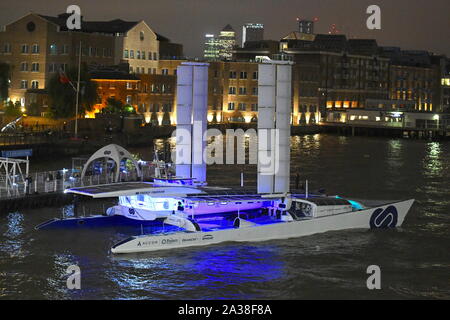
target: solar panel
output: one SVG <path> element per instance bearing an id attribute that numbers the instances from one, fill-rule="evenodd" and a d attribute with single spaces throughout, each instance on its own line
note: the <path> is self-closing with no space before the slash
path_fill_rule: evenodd
<path id="1" fill-rule="evenodd" d="M 95 186 L 76 188 L 70 189 L 70 191 L 84 193 L 93 194 L 107 193 L 119 191 L 125 191 L 141 189 L 146 189 L 153 188 L 152 184 L 140 182 L 135 182 L 131 183 L 121 183 Z"/>

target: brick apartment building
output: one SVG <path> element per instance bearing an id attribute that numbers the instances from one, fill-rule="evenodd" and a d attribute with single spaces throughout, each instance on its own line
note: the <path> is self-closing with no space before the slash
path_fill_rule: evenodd
<path id="1" fill-rule="evenodd" d="M 12 71 L 10 89 L 10 99 L 15 102 L 19 100 L 24 107 L 27 103 L 26 98 L 26 92 L 31 89 L 34 95 L 40 93 L 45 94 L 48 81 L 55 73 L 77 65 L 81 42 L 82 62 L 90 66 L 110 66 L 128 62 L 131 73 L 144 74 L 157 74 L 161 49 L 164 56 L 169 56 L 173 57 L 182 55 L 182 46 L 172 43 L 166 38 L 156 33 L 143 21 L 128 22 L 118 19 L 110 21 L 82 21 L 81 30 L 75 31 L 68 30 L 66 26 L 68 14 L 63 14 L 53 17 L 31 13 L 5 26 L 0 33 L 0 62 L 9 64 Z"/>

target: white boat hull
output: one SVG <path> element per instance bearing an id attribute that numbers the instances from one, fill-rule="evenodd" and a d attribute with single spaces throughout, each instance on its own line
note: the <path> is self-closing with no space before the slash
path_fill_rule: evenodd
<path id="1" fill-rule="evenodd" d="M 190 247 L 213 245 L 225 242 L 257 242 L 281 239 L 286 239 L 306 236 L 333 231 L 356 229 L 392 228 L 401 226 L 414 201 L 415 200 L 408 200 L 406 201 L 384 205 L 364 210 L 311 219 L 265 225 L 254 226 L 245 228 L 220 230 L 209 232 L 183 232 L 167 235 L 154 235 L 134 237 L 113 246 L 111 250 L 113 254 L 120 254 L 157 251 Z"/>

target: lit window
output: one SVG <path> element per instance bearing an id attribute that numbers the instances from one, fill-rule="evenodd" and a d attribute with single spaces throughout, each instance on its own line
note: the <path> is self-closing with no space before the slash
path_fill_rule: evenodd
<path id="1" fill-rule="evenodd" d="M 54 63 L 49 63 L 49 69 L 48 67 L 50 73 L 56 72 L 56 64 Z"/>
<path id="2" fill-rule="evenodd" d="M 11 53 L 11 44 L 9 43 L 5 43 L 4 46 L 4 53 Z"/>
<path id="3" fill-rule="evenodd" d="M 230 111 L 234 111 L 235 109 L 235 103 L 233 102 L 229 102 L 228 106 L 228 110 Z"/>
<path id="4" fill-rule="evenodd" d="M 39 82 L 35 80 L 33 80 L 32 83 L 32 89 L 39 89 Z"/>
<path id="5" fill-rule="evenodd" d="M 55 44 L 51 44 L 50 47 L 50 54 L 52 55 L 56 55 L 57 53 L 57 45 Z"/>
<path id="6" fill-rule="evenodd" d="M 40 51 L 40 49 L 38 44 L 34 44 L 32 47 L 32 53 L 34 54 L 38 54 Z"/>
<path id="7" fill-rule="evenodd" d="M 27 54 L 29 52 L 29 48 L 28 44 L 23 44 L 21 48 L 21 53 L 23 54 Z"/>
<path id="8" fill-rule="evenodd" d="M 244 103 L 239 103 L 238 108 L 239 111 L 245 111 L 246 109 L 246 104 Z"/>
<path id="9" fill-rule="evenodd" d="M 124 58 L 127 59 L 129 58 L 129 50 L 124 50 Z"/>
<path id="10" fill-rule="evenodd" d="M 21 80 L 21 87 L 19 88 L 24 89 L 28 89 L 28 81 L 26 80 Z"/>
<path id="11" fill-rule="evenodd" d="M 28 71 L 28 63 L 24 62 L 22 63 L 21 64 L 21 71 L 23 72 Z"/>
<path id="12" fill-rule="evenodd" d="M 32 67 L 31 71 L 34 72 L 39 72 L 39 63 L 32 63 Z"/>

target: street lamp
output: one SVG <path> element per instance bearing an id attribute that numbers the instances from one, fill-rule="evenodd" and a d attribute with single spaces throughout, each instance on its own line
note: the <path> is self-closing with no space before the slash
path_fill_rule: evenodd
<path id="1" fill-rule="evenodd" d="M 436 115 L 433 116 L 433 120 L 437 121 L 437 129 L 439 129 L 439 124 L 440 116 L 436 114 Z"/>

